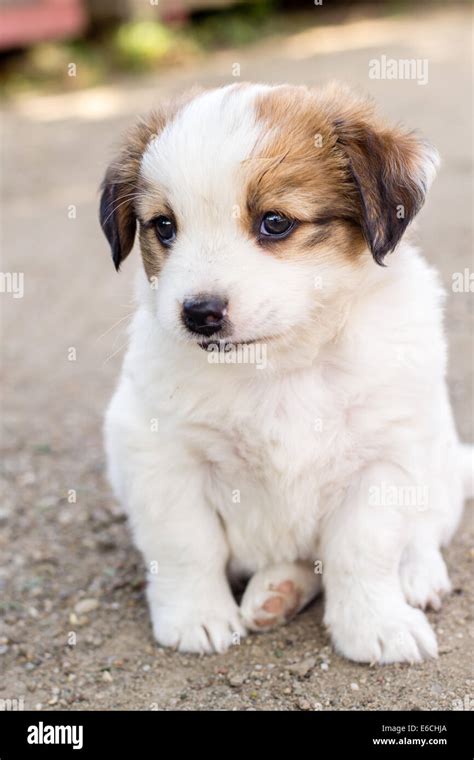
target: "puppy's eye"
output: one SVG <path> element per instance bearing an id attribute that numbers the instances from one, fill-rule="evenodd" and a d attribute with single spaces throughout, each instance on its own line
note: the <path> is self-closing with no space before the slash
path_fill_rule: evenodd
<path id="1" fill-rule="evenodd" d="M 174 221 L 169 217 L 160 214 L 154 221 L 155 230 L 160 241 L 165 245 L 172 243 L 176 236 L 176 226 Z"/>
<path id="2" fill-rule="evenodd" d="M 274 237 L 272 238 L 282 237 L 289 233 L 293 228 L 295 224 L 294 221 L 276 212 L 266 212 L 262 219 L 260 227 L 260 234 L 266 237 Z"/>

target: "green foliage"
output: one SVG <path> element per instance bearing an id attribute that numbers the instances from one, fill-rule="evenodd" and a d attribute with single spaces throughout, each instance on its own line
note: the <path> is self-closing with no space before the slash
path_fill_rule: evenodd
<path id="1" fill-rule="evenodd" d="M 277 0 L 260 0 L 255 2 L 206 14 L 199 19 L 190 27 L 189 32 L 198 43 L 205 49 L 220 47 L 245 45 L 258 40 L 271 27 L 278 4 Z"/>
<path id="2" fill-rule="evenodd" d="M 151 68 L 158 64 L 167 58 L 177 43 L 177 35 L 169 28 L 158 22 L 150 21 L 140 21 L 123 24 L 118 28 L 113 40 L 113 47 L 120 64 L 133 70 L 139 70 Z"/>

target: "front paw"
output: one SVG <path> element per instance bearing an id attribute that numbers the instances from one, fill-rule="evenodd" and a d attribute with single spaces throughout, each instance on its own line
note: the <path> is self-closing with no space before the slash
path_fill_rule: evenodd
<path id="1" fill-rule="evenodd" d="M 349 603 L 325 615 L 325 622 L 330 631 L 334 647 L 342 655 L 357 662 L 386 664 L 400 662 L 414 663 L 437 656 L 437 644 L 435 635 L 426 617 L 420 610 L 414 609 L 404 602 L 399 601 L 392 605 L 384 605 L 380 609 L 362 604 Z"/>
<path id="2" fill-rule="evenodd" d="M 240 639 L 246 635 L 246 630 L 241 621 L 238 606 L 231 600 L 224 600 L 219 605 L 219 600 L 208 597 L 212 602 L 212 606 L 199 604 L 196 599 L 181 600 L 176 603 L 164 605 L 151 598 L 149 593 L 149 602 L 151 618 L 155 639 L 161 646 L 174 648 L 181 652 L 201 653 L 223 653 L 232 645 L 240 644 Z"/>

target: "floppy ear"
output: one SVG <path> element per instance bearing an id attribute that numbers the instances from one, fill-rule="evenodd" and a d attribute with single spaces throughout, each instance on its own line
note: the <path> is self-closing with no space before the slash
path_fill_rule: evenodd
<path id="1" fill-rule="evenodd" d="M 134 242 L 137 224 L 137 219 L 135 209 L 135 202 L 140 189 L 140 167 L 143 154 L 152 136 L 160 130 L 164 120 L 158 112 L 151 112 L 145 119 L 141 119 L 127 131 L 116 159 L 109 167 L 101 186 L 102 190 L 100 205 L 100 224 L 111 248 L 112 256 L 117 271 L 123 261 L 131 251 Z"/>
<path id="2" fill-rule="evenodd" d="M 413 132 L 407 132 L 400 128 L 390 128 L 377 122 L 373 117 L 372 107 L 360 105 L 352 115 L 349 109 L 344 116 L 334 121 L 338 144 L 348 159 L 349 172 L 358 192 L 358 223 L 376 262 L 381 265 L 386 254 L 393 251 L 407 227 L 423 205 L 427 192 L 439 164 L 439 158 L 436 150 Z"/>
<path id="3" fill-rule="evenodd" d="M 117 272 L 123 260 L 128 256 L 133 246 L 136 229 L 136 219 L 132 201 L 133 189 L 130 185 L 121 181 L 118 170 L 112 165 L 107 172 L 102 185 L 102 192 L 100 204 L 100 221 L 102 229 L 109 243 L 115 268 Z"/>
<path id="4" fill-rule="evenodd" d="M 137 224 L 137 218 L 135 210 L 135 202 L 144 184 L 140 180 L 140 170 L 143 155 L 151 139 L 160 134 L 169 120 L 188 102 L 202 90 L 195 87 L 180 97 L 172 100 L 152 111 L 145 118 L 140 118 L 126 134 L 116 161 L 108 169 L 101 187 L 102 191 L 100 206 L 100 221 L 102 229 L 110 245 L 115 266 L 118 271 L 122 262 L 129 254 L 133 246 Z"/>

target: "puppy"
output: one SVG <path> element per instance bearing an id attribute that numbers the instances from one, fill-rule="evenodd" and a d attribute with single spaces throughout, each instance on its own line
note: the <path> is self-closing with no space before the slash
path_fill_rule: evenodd
<path id="1" fill-rule="evenodd" d="M 458 442 L 446 387 L 446 349 L 442 323 L 443 294 L 437 274 L 401 236 L 423 203 L 438 162 L 436 151 L 414 133 L 386 125 L 376 117 L 372 106 L 338 85 L 315 91 L 304 87 L 240 84 L 192 95 L 153 113 L 135 126 L 104 177 L 100 219 L 117 269 L 130 252 L 138 228 L 143 266 L 138 281 L 138 305 L 119 384 L 106 415 L 105 434 L 110 480 L 117 496 L 127 510 L 133 534 L 148 567 L 147 594 L 156 641 L 186 652 L 223 652 L 248 631 L 264 631 L 288 621 L 325 587 L 325 622 L 337 651 L 357 662 L 414 662 L 437 654 L 436 638 L 422 609 L 438 607 L 451 586 L 440 548 L 450 540 L 459 522 L 464 499 L 471 490 L 472 451 Z M 231 591 L 232 579 L 249 579 L 239 607 Z"/>

